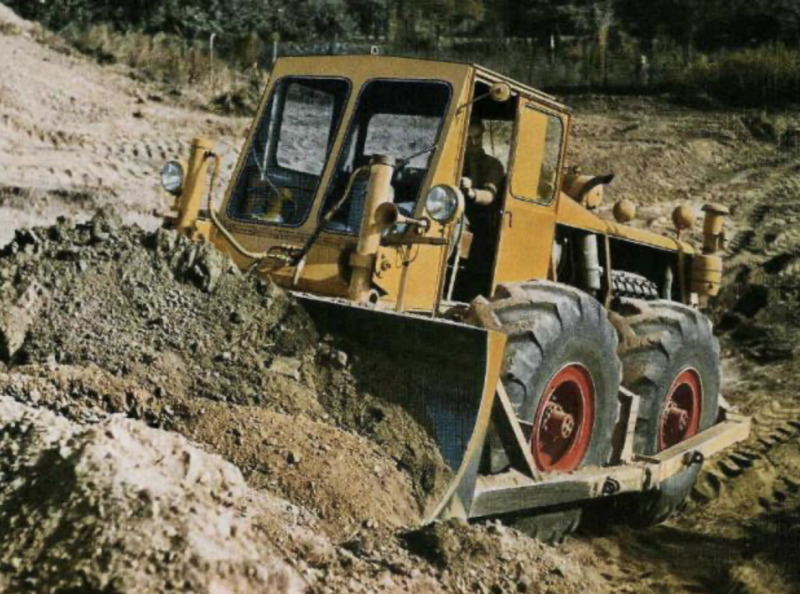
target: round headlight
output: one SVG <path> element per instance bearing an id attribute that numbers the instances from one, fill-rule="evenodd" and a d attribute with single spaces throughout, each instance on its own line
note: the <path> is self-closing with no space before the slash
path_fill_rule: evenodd
<path id="1" fill-rule="evenodd" d="M 430 189 L 427 195 L 425 205 L 428 213 L 432 219 L 440 223 L 448 223 L 455 219 L 463 209 L 463 198 L 457 189 L 448 185 L 439 185 Z"/>
<path id="2" fill-rule="evenodd" d="M 163 188 L 168 192 L 173 194 L 177 194 L 182 190 L 184 181 L 184 170 L 182 165 L 177 161 L 169 161 L 164 164 L 161 173 L 161 180 Z"/>

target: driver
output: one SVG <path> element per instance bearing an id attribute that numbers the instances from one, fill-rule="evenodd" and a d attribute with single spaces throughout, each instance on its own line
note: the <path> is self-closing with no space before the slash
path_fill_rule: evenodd
<path id="1" fill-rule="evenodd" d="M 505 170 L 500 160 L 486 153 L 483 147 L 484 125 L 481 120 L 474 120 L 469 126 L 461 187 L 466 199 L 466 216 L 469 231 L 472 235 L 473 239 L 469 253 L 466 257 L 468 262 L 460 282 L 470 299 L 474 296 L 486 294 L 489 290 L 502 201 L 497 198 L 505 184 Z"/>
<path id="2" fill-rule="evenodd" d="M 505 179 L 505 172 L 502 163 L 496 158 L 486 153 L 483 147 L 483 139 L 485 128 L 482 120 L 476 120 L 469 124 L 463 175 L 461 182 L 461 187 L 466 198 L 476 204 L 487 206 L 494 202 Z"/>

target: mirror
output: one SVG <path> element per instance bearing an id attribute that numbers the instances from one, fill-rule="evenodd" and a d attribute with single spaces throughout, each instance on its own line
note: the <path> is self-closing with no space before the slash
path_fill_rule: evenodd
<path id="1" fill-rule="evenodd" d="M 495 82 L 491 87 L 489 94 L 492 99 L 497 102 L 504 102 L 508 100 L 511 95 L 511 91 L 510 87 L 507 83 L 501 82 Z"/>
<path id="2" fill-rule="evenodd" d="M 512 91 L 509 85 L 504 82 L 496 82 L 491 85 L 489 92 L 478 95 L 471 100 L 459 106 L 458 111 L 460 111 L 470 105 L 486 98 L 489 97 L 494 101 L 499 102 L 505 102 L 511 97 Z"/>

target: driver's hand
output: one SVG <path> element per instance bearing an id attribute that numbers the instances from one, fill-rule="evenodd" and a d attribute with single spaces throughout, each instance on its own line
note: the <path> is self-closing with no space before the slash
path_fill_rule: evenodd
<path id="1" fill-rule="evenodd" d="M 473 187 L 473 183 L 471 179 L 467 177 L 462 177 L 460 181 L 460 186 L 466 198 L 474 200 L 476 195 L 475 190 Z"/>

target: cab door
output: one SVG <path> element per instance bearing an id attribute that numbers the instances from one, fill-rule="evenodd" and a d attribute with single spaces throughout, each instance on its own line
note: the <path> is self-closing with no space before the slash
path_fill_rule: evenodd
<path id="1" fill-rule="evenodd" d="M 497 284 L 547 278 L 550 265 L 555 229 L 557 195 L 564 150 L 567 116 L 547 109 L 538 104 L 520 98 L 517 113 L 511 169 L 505 195 L 492 286 L 493 294 Z"/>

